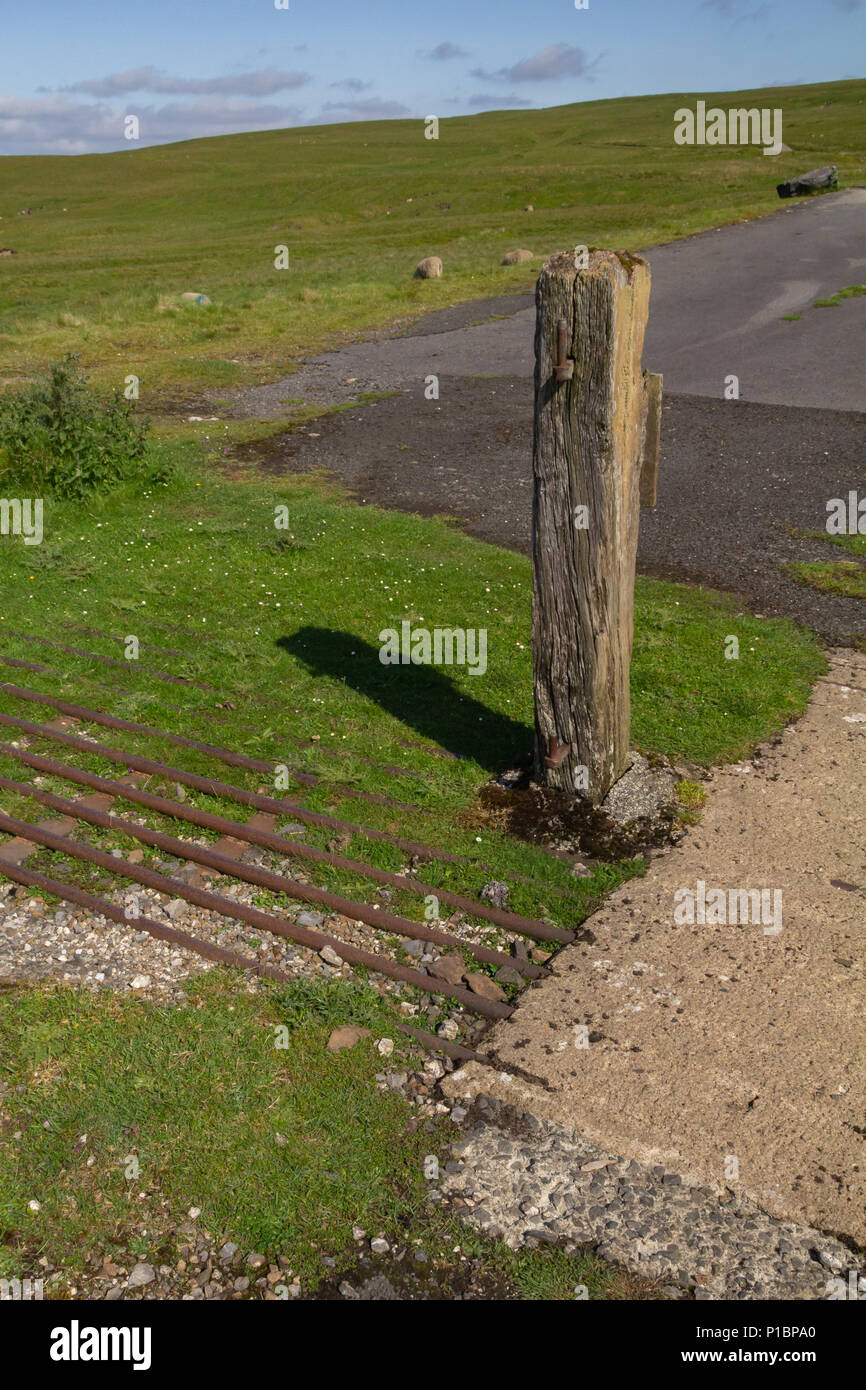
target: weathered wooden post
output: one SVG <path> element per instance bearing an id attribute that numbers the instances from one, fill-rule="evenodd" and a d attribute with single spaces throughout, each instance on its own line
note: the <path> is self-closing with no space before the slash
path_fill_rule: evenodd
<path id="1" fill-rule="evenodd" d="M 641 371 L 641 356 L 649 305 L 650 271 L 644 259 L 608 250 L 559 253 L 545 261 L 536 289 L 532 639 L 535 697 L 535 778 L 541 783 L 600 802 L 628 764 L 630 717 L 629 673 L 633 635 L 634 584 L 640 505 L 655 505 L 662 379 Z"/>

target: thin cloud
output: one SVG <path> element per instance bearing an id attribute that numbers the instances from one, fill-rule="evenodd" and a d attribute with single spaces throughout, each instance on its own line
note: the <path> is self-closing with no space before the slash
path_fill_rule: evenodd
<path id="1" fill-rule="evenodd" d="M 299 88 L 311 80 L 310 75 L 302 72 L 285 72 L 272 68 L 208 79 L 191 79 L 174 76 L 152 66 L 145 66 L 109 75 L 103 78 L 82 81 L 63 87 L 60 91 L 79 93 L 100 97 L 109 97 L 141 92 L 181 95 L 237 95 L 253 97 L 270 96 L 280 91 Z"/>
<path id="2" fill-rule="evenodd" d="M 422 50 L 418 52 L 418 56 L 436 61 L 447 61 L 459 58 L 470 57 L 469 53 L 449 41 L 444 41 L 431 50 L 427 51 Z"/>
<path id="3" fill-rule="evenodd" d="M 62 95 L 56 94 L 39 99 L 22 99 L 0 95 L 0 154 L 54 154 L 69 155 L 116 150 L 226 134 L 279 128 L 303 124 L 303 111 L 296 107 L 225 101 L 210 97 L 194 102 L 178 102 L 157 106 L 140 105 L 132 112 L 120 111 L 103 102 L 90 104 L 75 102 Z M 127 141 L 124 137 L 124 116 L 135 114 L 140 121 L 140 141 Z"/>
<path id="4" fill-rule="evenodd" d="M 322 104 L 322 116 L 308 119 L 307 124 L 387 119 L 406 117 L 414 114 L 409 108 L 397 102 L 372 98 L 351 102 L 334 102 Z"/>
<path id="5" fill-rule="evenodd" d="M 484 81 L 513 82 L 540 82 L 560 80 L 567 77 L 584 77 L 589 75 L 598 60 L 590 62 L 582 48 L 565 44 L 555 44 L 542 50 L 536 54 L 509 67 L 490 72 L 480 69 L 473 70 L 471 75 Z"/>
<path id="6" fill-rule="evenodd" d="M 329 85 L 333 88 L 344 88 L 355 93 L 359 93 L 372 87 L 372 83 L 353 78 L 349 78 L 333 82 Z"/>

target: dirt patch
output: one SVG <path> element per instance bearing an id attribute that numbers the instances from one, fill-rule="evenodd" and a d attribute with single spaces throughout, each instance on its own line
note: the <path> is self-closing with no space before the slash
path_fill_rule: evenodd
<path id="1" fill-rule="evenodd" d="M 642 816 L 625 825 L 619 825 L 600 808 L 556 790 L 539 786 L 526 775 L 518 785 L 507 788 L 495 782 L 486 784 L 479 793 L 478 805 L 486 821 L 505 833 L 569 856 L 578 854 L 609 862 L 637 856 L 662 846 L 675 843 L 681 835 L 674 805 L 665 808 L 655 816 Z"/>
<path id="2" fill-rule="evenodd" d="M 465 1093 L 484 1092 L 571 1127 L 604 1149 L 638 1160 L 665 1164 L 691 1180 L 747 1198 L 770 1215 L 833 1233 L 857 1249 L 866 1243 L 866 1145 L 862 1131 L 866 1084 L 863 1050 L 866 972 L 866 655 L 837 649 L 802 719 L 752 760 L 720 769 L 709 780 L 701 821 L 670 854 L 654 859 L 646 876 L 623 885 L 586 923 L 595 938 L 564 947 L 551 963 L 553 976 L 525 990 L 511 1019 L 494 1027 L 488 1037 L 506 1075 L 465 1067 Z M 583 1025 L 590 1039 L 587 1049 L 551 1046 Z M 506 1073 L 512 1061 L 545 1080 L 545 1088 L 533 1087 Z"/>

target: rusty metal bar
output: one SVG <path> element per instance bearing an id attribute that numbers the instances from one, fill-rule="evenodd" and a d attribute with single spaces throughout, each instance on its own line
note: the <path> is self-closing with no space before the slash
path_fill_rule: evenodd
<path id="1" fill-rule="evenodd" d="M 573 934 L 534 919 L 530 919 L 419 881 L 413 877 L 392 873 L 361 861 L 354 860 L 293 841 L 266 829 L 202 811 L 195 807 L 131 787 L 123 780 L 115 781 L 0 743 L 0 753 L 35 769 L 122 799 L 141 804 L 161 814 L 209 829 L 274 851 L 284 856 L 304 859 L 342 869 L 384 884 L 411 891 L 420 896 L 436 896 L 440 901 L 490 921 L 506 929 L 544 941 L 573 940 Z"/>
<path id="2" fill-rule="evenodd" d="M 3 869 L 3 874 L 22 886 L 35 888 L 136 930 L 143 930 L 153 937 L 188 950 L 200 956 L 284 983 L 292 983 L 295 977 L 278 968 L 255 960 L 143 917 L 130 921 L 122 910 L 112 903 L 63 882 L 17 866 L 8 866 Z M 401 1032 L 411 1037 L 427 1050 L 438 1050 L 458 1060 L 471 1060 L 492 1066 L 491 1060 L 485 1054 L 398 1021 L 395 1026 Z"/>
<path id="3" fill-rule="evenodd" d="M 449 1057 L 463 1061 L 475 1061 L 491 1066 L 496 1065 L 488 1055 L 477 1051 L 462 1044 L 450 1041 L 408 1024 L 403 1023 L 397 1025 L 400 1031 L 411 1036 L 429 1051 L 440 1050 Z"/>
<path id="4" fill-rule="evenodd" d="M 307 811 L 301 807 L 282 803 L 284 809 L 291 809 L 298 819 L 305 820 L 312 824 L 317 824 L 361 834 L 371 839 L 393 844 L 407 852 L 426 858 L 433 858 L 446 862 L 463 864 L 492 872 L 489 866 L 480 861 L 476 862 L 463 855 L 456 855 L 430 847 L 403 840 L 372 829 Z M 6 664 L 56 676 L 58 673 L 49 668 L 0 656 L 0 662 Z M 531 878 L 507 869 L 505 877 L 532 886 L 537 886 Z M 567 895 L 568 890 L 558 885 L 546 885 L 546 891 L 555 893 L 560 896 Z M 573 933 L 562 936 L 552 936 L 548 939 L 567 941 L 573 940 Z M 29 692 L 32 697 L 40 696 L 47 703 L 51 702 L 55 697 L 42 696 L 40 692 Z M 406 747 L 417 747 L 427 752 L 436 750 L 423 749 L 423 745 L 401 741 Z M 24 721 L 14 721 L 11 716 L 5 716 L 6 722 L 10 721 L 20 727 L 24 727 Z M 557 857 L 568 860 L 568 856 L 561 852 L 547 851 Z M 181 770 L 173 769 L 175 780 L 182 781 Z M 180 707 L 168 706 L 176 712 L 185 713 Z M 238 800 L 251 794 L 243 793 L 232 798 Z M 91 747 L 103 747 L 100 745 L 91 743 Z M 5 683 L 0 683 L 0 689 L 5 688 Z"/>
<path id="5" fill-rule="evenodd" d="M 283 982 L 290 982 L 294 977 L 276 968 L 250 959 L 239 954 L 170 928 L 145 917 L 128 918 L 122 908 L 73 886 L 16 865 L 2 864 L 2 875 L 26 887 L 34 887 L 108 918 L 133 930 L 144 930 L 153 937 L 190 950 L 209 959 L 225 964 L 234 965 Z"/>
<path id="6" fill-rule="evenodd" d="M 506 1018 L 513 1012 L 512 1006 L 476 995 L 467 989 L 421 973 L 332 937 L 303 928 L 260 910 L 225 898 L 83 845 L 67 837 L 58 836 L 0 812 L 0 829 L 102 867 L 110 872 L 143 884 L 172 897 L 179 897 L 205 909 L 246 922 L 263 930 L 285 937 L 318 952 L 328 945 L 350 965 L 361 965 L 397 979 L 425 992 L 453 997 L 465 1008 L 491 1018 Z M 221 873 L 236 874 L 236 861 L 209 854 L 207 861 Z M 159 840 L 174 843 L 173 838 L 159 835 Z M 184 852 L 188 854 L 193 847 L 186 845 Z M 389 919 L 391 914 L 377 914 Z M 156 837 L 158 832 L 145 832 Z"/>
<path id="7" fill-rule="evenodd" d="M 337 759 L 350 758 L 395 777 L 418 778 L 422 775 L 418 770 L 405 768 L 389 763 L 381 763 L 348 750 L 332 748 L 310 739 L 300 739 L 295 736 L 276 731 L 275 737 L 283 739 L 297 747 L 316 751 L 319 755 Z M 216 714 L 212 711 L 196 707 L 192 710 L 165 702 L 158 701 L 154 698 L 151 703 L 196 721 L 201 719 L 222 723 L 232 723 L 234 728 L 253 733 L 259 733 L 258 728 Z M 0 654 L 0 664 L 64 679 L 63 674 L 52 668 L 39 664 L 25 661 Z M 116 684 L 110 686 L 89 677 L 84 677 L 90 684 L 114 694 L 118 692 L 132 694 L 140 693 L 132 688 Z M 41 692 L 29 691 L 27 697 L 48 704 L 52 698 Z"/>
<path id="8" fill-rule="evenodd" d="M 391 844 L 410 854 L 447 862 L 469 863 L 465 858 L 365 827 L 309 811 L 293 803 L 283 802 L 212 779 L 206 779 L 174 767 L 138 757 L 100 743 L 0 713 L 0 723 L 102 757 L 138 771 L 164 776 L 180 784 L 188 785 L 209 795 L 218 796 L 282 816 L 290 814 L 307 823 L 359 834 L 373 840 Z M 574 932 L 528 919 L 522 919 L 532 923 L 532 931 L 520 930 L 541 940 L 554 941 L 566 944 L 574 940 Z M 496 917 L 489 918 L 500 925 L 510 926 L 516 914 L 504 914 L 510 921 L 504 922 Z"/>
<path id="9" fill-rule="evenodd" d="M 12 629 L 6 629 L 10 635 L 26 642 L 47 645 L 64 652 L 107 665 L 128 669 L 129 663 L 125 660 L 105 656 L 62 643 L 57 640 L 19 632 Z M 178 676 L 156 670 L 139 664 L 137 669 L 158 679 L 171 683 L 195 688 L 209 694 L 221 694 L 216 688 L 187 677 Z"/>
<path id="10" fill-rule="evenodd" d="M 392 844 L 411 854 L 440 859 L 446 862 L 464 862 L 455 855 L 333 817 L 310 811 L 294 803 L 247 791 L 213 778 L 207 778 L 88 739 L 62 733 L 49 727 L 0 713 L 0 723 L 33 735 L 66 744 L 137 770 L 163 776 L 211 795 L 222 797 L 281 815 L 290 815 L 312 824 L 363 835 L 368 838 Z"/>
<path id="11" fill-rule="evenodd" d="M 83 721 L 164 740 L 205 754 L 228 765 L 236 766 L 269 775 L 274 773 L 277 762 L 258 759 L 136 722 L 105 714 L 95 710 L 2 681 L 0 690 L 17 699 L 43 704 Z M 337 783 L 327 783 L 318 776 L 288 769 L 293 779 L 305 786 L 331 786 L 342 795 L 409 812 L 430 814 L 422 808 Z"/>
<path id="12" fill-rule="evenodd" d="M 128 662 L 62 644 L 54 640 L 23 633 L 7 628 L 8 634 L 21 640 L 37 644 L 41 643 L 49 645 L 69 653 L 112 666 L 127 666 Z M 185 677 L 180 677 L 157 671 L 152 668 L 139 666 L 139 669 L 163 681 L 195 687 L 211 694 L 220 695 L 220 690 Z M 430 755 L 448 758 L 460 757 L 449 750 L 432 748 L 416 742 L 399 741 L 404 746 L 418 748 Z M 272 708 L 279 708 L 277 702 L 260 696 L 249 696 L 251 702 Z M 200 641 L 204 634 L 189 634 L 188 635 Z"/>
<path id="13" fill-rule="evenodd" d="M 87 805 L 88 799 L 73 801 L 44 790 L 0 776 L 0 788 L 28 797 L 74 818 L 120 833 L 191 861 L 218 868 L 218 862 L 235 867 L 218 870 L 303 901 L 322 904 L 341 914 L 402 936 L 469 951 L 478 959 L 490 964 L 514 966 L 533 979 L 548 974 L 537 965 L 514 960 L 507 954 L 462 940 L 453 935 L 327 892 L 311 885 L 298 884 L 292 879 L 244 862 L 232 856 L 151 830 L 109 813 L 106 807 Z M 128 788 L 109 783 L 117 789 L 107 794 L 107 801 L 123 794 Z M 266 836 L 282 848 L 285 843 L 275 836 Z M 5 745 L 0 744 L 0 752 L 5 752 Z"/>

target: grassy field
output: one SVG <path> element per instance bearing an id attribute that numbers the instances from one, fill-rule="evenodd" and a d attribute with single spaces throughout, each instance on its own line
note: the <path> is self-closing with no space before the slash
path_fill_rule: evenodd
<path id="1" fill-rule="evenodd" d="M 576 242 L 637 247 L 774 209 L 780 179 L 832 158 L 844 182 L 863 178 L 862 81 L 721 96 L 718 104 L 783 106 L 790 155 L 675 147 L 672 112 L 693 97 L 653 97 L 443 121 L 439 142 L 425 142 L 420 121 L 270 132 L 78 159 L 4 159 L 0 239 L 17 253 L 0 261 L 0 376 L 10 385 L 72 350 L 104 385 L 140 375 L 143 409 L 160 417 L 152 454 L 172 475 L 142 495 L 126 485 L 75 502 L 46 497 L 43 544 L 0 536 L 0 679 L 320 776 L 315 789 L 291 783 L 285 801 L 386 831 L 465 855 L 466 863 L 424 865 L 427 881 L 474 897 L 489 878 L 509 878 L 511 909 L 576 927 L 613 888 L 644 869 L 639 858 L 599 864 L 579 879 L 566 863 L 496 827 L 477 796 L 485 781 L 528 753 L 532 736 L 529 561 L 464 536 L 448 522 L 357 506 L 322 479 L 260 476 L 253 448 L 273 428 L 256 421 L 211 425 L 164 418 L 180 396 L 272 378 L 302 351 L 452 302 L 528 286 L 543 254 Z M 425 1245 L 447 1279 L 460 1277 L 453 1246 L 473 1251 L 512 1297 L 569 1299 L 580 1282 L 597 1298 L 653 1296 L 590 1256 L 506 1251 L 431 1210 L 420 1162 L 448 1136 L 412 1130 L 407 1102 L 375 1086 L 381 1059 L 369 1044 L 335 1058 L 323 1051 L 329 1026 L 353 1019 L 389 1027 L 388 1006 L 364 989 L 247 988 L 224 970 L 197 981 L 182 1009 L 49 987 L 8 989 L 1 994 L 0 1273 L 36 1273 L 40 1255 L 75 1277 L 93 1250 L 172 1263 L 177 1223 L 193 1203 L 213 1234 L 290 1259 L 306 1290 L 316 1288 L 324 1253 L 349 1267 L 352 1222 Z M 740 756 L 801 712 L 825 657 L 808 632 L 743 613 L 728 595 L 639 578 L 632 680 L 634 745 L 699 767 Z M 460 668 L 382 666 L 379 633 L 405 620 L 428 627 L 486 628 L 489 667 L 479 678 Z M 264 778 L 147 733 L 117 735 L 89 726 L 99 739 L 254 791 Z M 113 881 L 44 849 L 29 864 L 100 893 Z M 340 852 L 388 870 L 404 867 L 404 852 L 354 833 Z M 373 903 L 376 886 L 348 870 L 316 866 L 316 885 Z M 32 750 L 114 778 L 116 764 L 36 738 Z M 3 690 L 0 713 L 44 723 L 52 714 Z M 413 264 L 431 252 L 446 260 L 442 282 L 412 281 Z M 189 789 L 187 804 L 244 819 L 236 803 Z M 30 798 L 3 792 L 3 810 L 33 821 L 43 814 Z M 684 821 L 699 817 L 703 789 L 692 779 L 680 788 Z M 501 253 L 521 244 L 538 253 L 530 268 L 500 269 Z M 133 1135 L 142 1178 L 133 1190 L 119 1168 Z M 420 920 L 425 900 L 397 891 L 392 910 Z M 285 1053 L 270 1044 L 275 1023 L 301 1020 Z M 89 844 L 129 849 L 114 832 L 87 830 Z M 349 792 L 387 793 L 404 809 L 359 802 Z M 178 825 L 139 807 L 135 814 L 170 835 Z M 178 305 L 183 290 L 207 292 L 211 307 Z M 261 890 L 257 903 L 285 913 L 290 900 Z M 290 246 L 291 270 L 273 270 L 273 247 Z M 1 774 L 27 781 L 15 759 L 0 753 Z M 305 843 L 323 848 L 334 832 L 308 828 Z M 69 784 L 46 775 L 40 785 L 69 796 Z M 275 508 L 288 507 L 289 529 L 275 529 Z M 739 660 L 724 659 L 729 636 L 739 637 Z"/>
<path id="2" fill-rule="evenodd" d="M 480 1260 L 488 1297 L 571 1300 L 581 1283 L 592 1299 L 655 1297 L 655 1289 L 587 1252 L 570 1257 L 558 1250 L 514 1251 L 466 1228 L 431 1202 L 423 1161 L 432 1153 L 446 1163 L 454 1126 L 419 1127 L 403 1097 L 376 1088 L 372 1077 L 382 1063 L 370 1040 L 336 1056 L 324 1050 L 330 1028 L 352 1021 L 374 1027 L 376 1037 L 393 1031 L 378 995 L 364 987 L 267 986 L 252 995 L 224 970 L 194 984 L 189 1006 L 179 1009 L 62 989 L 19 991 L 5 998 L 0 1017 L 3 1080 L 16 1091 L 0 1136 L 0 1278 L 41 1273 L 50 1264 L 45 1296 L 67 1297 L 88 1287 L 106 1259 L 129 1267 L 136 1259 L 176 1268 L 191 1207 L 201 1210 L 200 1229 L 219 1246 L 229 1238 L 249 1252 L 287 1260 L 286 1286 L 296 1278 L 307 1297 L 330 1275 L 353 1278 L 357 1253 L 353 1225 L 410 1249 L 423 1247 L 438 1298 L 465 1278 L 467 1258 Z M 274 1048 L 275 1028 L 290 1027 L 288 1047 Z"/>
<path id="3" fill-rule="evenodd" d="M 673 112 L 707 94 L 673 94 L 582 103 L 537 111 L 503 111 L 441 121 L 438 141 L 424 139 L 424 122 L 404 120 L 279 130 L 82 157 L 3 158 L 0 240 L 17 254 L 0 260 L 0 377 L 12 378 L 78 348 L 103 380 L 119 382 L 134 372 L 152 409 L 161 392 L 237 385 L 274 376 L 298 356 L 337 338 L 461 300 L 530 287 L 543 255 L 577 243 L 636 248 L 778 209 L 775 184 L 816 165 L 837 163 L 841 187 L 864 179 L 866 81 L 851 81 L 716 94 L 719 106 L 782 108 L 787 153 L 768 159 L 758 147 L 676 146 Z M 446 268 L 442 281 L 414 282 L 411 270 L 427 254 L 441 254 Z M 522 268 L 500 268 L 503 253 L 518 246 L 533 250 L 537 260 Z M 181 306 L 183 291 L 204 291 L 211 307 Z M 290 269 L 274 269 L 275 246 L 289 247 Z"/>
<path id="4" fill-rule="evenodd" d="M 324 785 L 301 794 L 306 805 L 465 854 L 498 870 L 517 870 L 538 884 L 515 886 L 517 911 L 554 911 L 548 889 L 568 887 L 571 912 L 579 914 L 623 872 L 612 866 L 578 885 L 565 864 L 490 829 L 474 797 L 483 781 L 527 755 L 532 739 L 529 561 L 467 537 L 445 522 L 348 504 L 334 488 L 306 479 L 229 478 L 218 469 L 232 461 L 231 430 L 207 442 L 165 440 L 157 447 L 177 472 L 139 505 L 123 490 L 80 504 L 48 500 L 43 545 L 31 547 L 10 536 L 0 547 L 0 657 L 31 661 L 50 668 L 35 678 L 6 665 L 3 677 L 132 718 L 323 776 Z M 638 747 L 705 765 L 738 756 L 802 709 L 823 658 L 813 640 L 789 623 L 757 620 L 724 596 L 682 585 L 639 579 L 633 669 L 633 736 Z M 489 663 L 482 677 L 462 667 L 387 666 L 379 661 L 379 633 L 406 619 L 418 626 L 487 629 Z M 439 864 L 429 870 L 444 885 L 477 892 L 477 869 Z M 387 794 L 419 809 L 404 811 L 347 801 L 345 787 Z M 124 734 L 124 745 L 171 763 L 179 750 L 150 737 Z M 356 840 L 351 849 L 389 869 L 399 866 L 401 851 Z M 182 764 L 204 775 L 220 775 L 219 764 L 205 754 L 183 749 Z M 3 692 L 0 709 L 30 719 L 34 709 Z M 262 775 L 232 768 L 231 780 L 254 790 Z M 740 660 L 725 660 L 725 638 L 739 636 Z M 288 506 L 290 530 L 275 530 L 275 507 Z M 128 636 L 140 640 L 138 660 L 123 658 Z M 388 779 L 364 759 L 405 769 Z M 335 870 L 326 885 L 353 886 Z M 299 750 L 292 739 L 315 741 L 318 748 Z M 419 915 L 424 905 L 412 897 L 405 910 Z M 165 672 L 185 681 L 181 688 L 163 680 Z"/>
<path id="5" fill-rule="evenodd" d="M 468 864 L 425 864 L 427 880 L 475 896 L 486 879 L 511 875 L 511 907 L 574 927 L 618 884 L 643 869 L 640 859 L 598 865 L 589 878 L 573 878 L 567 864 L 492 827 L 476 800 L 479 785 L 529 747 L 531 735 L 530 576 L 528 561 L 464 536 L 447 523 L 356 506 L 319 481 L 234 476 L 232 432 L 222 429 L 217 440 L 162 438 L 155 451 L 175 476 L 141 501 L 123 489 L 79 503 L 47 501 L 45 541 L 35 548 L 9 536 L 0 545 L 0 673 L 3 679 L 321 775 L 320 788 L 289 787 L 285 801 L 296 802 L 467 855 Z M 268 984 L 252 996 L 225 971 L 194 984 L 189 1005 L 169 1010 L 127 998 L 40 987 L 7 991 L 0 999 L 2 1107 L 0 1199 L 5 1273 L 39 1274 L 39 1258 L 62 1273 L 53 1293 L 80 1286 L 103 1259 L 175 1264 L 186 1237 L 177 1230 L 191 1204 L 201 1207 L 207 1232 L 288 1260 L 309 1294 L 323 1277 L 322 1255 L 351 1276 L 353 1222 L 426 1250 L 446 1292 L 471 1257 L 483 1269 L 489 1296 L 568 1300 L 582 1283 L 593 1298 L 645 1298 L 659 1295 L 590 1255 L 508 1249 L 474 1234 L 429 1206 L 420 1169 L 421 1152 L 440 1152 L 446 1137 L 412 1133 L 407 1102 L 375 1087 L 380 1057 L 368 1045 L 336 1059 L 323 1052 L 328 1026 L 385 1009 L 345 989 L 305 1016 L 310 1000 Z M 704 764 L 743 752 L 801 711 L 824 657 L 813 639 L 786 622 L 755 620 L 722 595 L 641 579 L 637 591 L 633 726 L 636 744 Z M 406 617 L 430 625 L 481 625 L 489 630 L 488 671 L 477 679 L 458 669 L 384 667 L 378 660 L 378 632 Z M 91 724 L 95 737 L 253 789 L 263 778 L 144 734 L 116 736 Z M 98 893 L 110 890 L 115 878 L 43 849 L 30 866 Z M 315 869 L 316 884 L 366 901 L 378 900 L 375 884 L 339 869 Z M 403 866 L 403 852 L 354 834 L 342 852 L 392 870 Z M 30 748 L 113 778 L 119 769 L 99 755 L 63 749 L 40 737 Z M 386 791 L 419 809 L 402 811 L 350 801 L 345 789 Z M 302 1016 L 289 1052 L 276 1054 L 269 1041 L 274 1022 Z M 51 713 L 0 691 L 0 710 L 38 723 Z M 190 790 L 187 803 L 243 819 L 242 807 Z M 43 814 L 29 798 L 3 793 L 4 810 L 32 821 Z M 420 920 L 424 899 L 398 891 L 392 909 Z M 129 847 L 115 832 L 89 829 L 87 842 L 108 850 Z M 125 1181 L 119 1162 L 131 1149 L 143 1156 L 141 1181 Z M 683 820 L 699 815 L 700 787 L 685 785 Z M 278 912 L 292 911 L 289 899 L 261 890 L 255 901 Z M 290 532 L 273 528 L 277 505 L 290 507 Z M 740 660 L 724 660 L 726 637 L 740 636 Z M 15 759 L 3 755 L 0 772 L 27 781 Z M 308 828 L 304 842 L 324 847 L 332 832 Z M 386 781 L 364 758 L 405 770 Z M 141 639 L 139 660 L 123 658 L 128 636 Z M 174 834 L 178 826 L 146 811 L 148 824 Z M 68 796 L 69 784 L 44 776 L 40 784 Z M 38 673 L 8 664 L 10 659 L 39 664 Z M 275 1151 L 272 1130 L 289 1142 Z"/>

